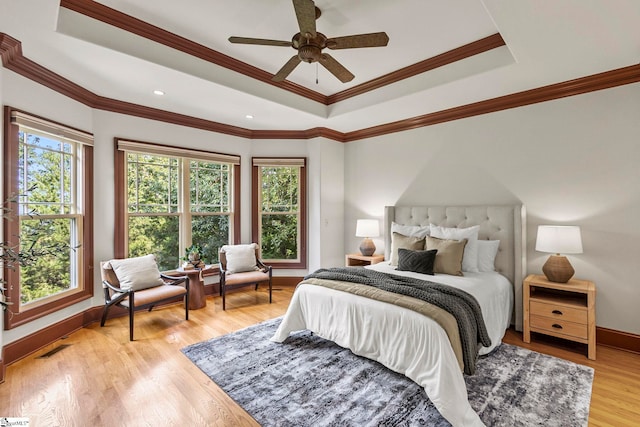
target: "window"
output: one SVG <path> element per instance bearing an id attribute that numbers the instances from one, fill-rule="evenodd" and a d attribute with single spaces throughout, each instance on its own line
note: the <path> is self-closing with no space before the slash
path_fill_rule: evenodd
<path id="1" fill-rule="evenodd" d="M 262 258 L 270 264 L 279 268 L 306 268 L 306 158 L 253 158 L 253 239 L 260 245 Z"/>
<path id="2" fill-rule="evenodd" d="M 5 193 L 10 201 L 7 206 L 15 220 L 4 222 L 4 236 L 8 245 L 19 249 L 21 256 L 29 255 L 13 268 L 4 268 L 8 299 L 13 303 L 5 323 L 8 329 L 92 296 L 93 292 L 93 279 L 89 269 L 93 259 L 91 199 L 88 192 L 92 186 L 92 135 L 15 110 L 5 107 L 5 121 L 7 128 L 4 152 L 9 166 L 5 171 Z"/>
<path id="3" fill-rule="evenodd" d="M 156 255 L 161 270 L 173 270 L 180 265 L 187 247 L 198 244 L 203 250 L 203 258 L 207 264 L 218 263 L 218 251 L 221 246 L 238 240 L 237 226 L 239 214 L 238 199 L 234 192 L 238 187 L 239 157 L 139 142 L 117 140 L 116 165 L 116 180 L 117 199 L 127 201 L 116 205 L 123 208 L 116 211 L 116 257 L 134 257 L 152 253 Z"/>

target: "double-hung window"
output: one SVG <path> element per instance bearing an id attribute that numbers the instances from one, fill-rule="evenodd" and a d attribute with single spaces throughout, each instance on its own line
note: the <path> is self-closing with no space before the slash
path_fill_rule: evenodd
<path id="1" fill-rule="evenodd" d="M 236 156 L 126 140 L 117 140 L 116 165 L 116 257 L 133 257 L 154 253 L 161 270 L 173 270 L 179 266 L 187 248 L 195 244 L 203 250 L 203 259 L 208 264 L 217 263 L 219 247 L 238 240 L 239 207 L 237 194 L 240 158 Z"/>
<path id="2" fill-rule="evenodd" d="M 93 138 L 90 134 L 7 107 L 5 111 L 5 124 L 7 128 L 4 150 L 7 167 L 5 171 L 5 196 L 9 219 L 4 221 L 4 252 L 11 251 L 19 257 L 5 266 L 4 275 L 8 299 L 11 303 L 5 324 L 8 329 L 92 296 L 93 284 L 90 266 L 93 261 L 92 224 L 92 150 Z"/>
<path id="3" fill-rule="evenodd" d="M 253 169 L 253 216 L 253 240 L 259 244 L 263 260 L 279 268 L 306 268 L 306 158 L 252 158 Z"/>

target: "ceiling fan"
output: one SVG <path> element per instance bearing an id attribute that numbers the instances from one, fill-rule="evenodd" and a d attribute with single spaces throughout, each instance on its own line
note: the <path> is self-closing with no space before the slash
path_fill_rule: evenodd
<path id="1" fill-rule="evenodd" d="M 296 67 L 300 62 L 304 61 L 309 63 L 318 62 L 343 83 L 351 81 L 355 76 L 330 55 L 321 51 L 325 48 L 334 49 L 343 49 L 386 46 L 389 40 L 385 32 L 372 33 L 330 38 L 316 30 L 316 21 L 321 15 L 320 9 L 315 6 L 313 0 L 292 0 L 300 31 L 294 35 L 291 41 L 285 41 L 240 37 L 233 36 L 229 38 L 230 43 L 278 46 L 287 46 L 292 47 L 298 51 L 273 77 L 272 81 L 283 81 Z"/>

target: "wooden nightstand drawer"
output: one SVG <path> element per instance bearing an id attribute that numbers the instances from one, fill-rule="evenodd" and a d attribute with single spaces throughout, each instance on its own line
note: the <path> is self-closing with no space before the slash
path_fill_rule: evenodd
<path id="1" fill-rule="evenodd" d="M 588 337 L 588 329 L 586 324 L 582 324 L 570 322 L 563 320 L 546 317 L 531 315 L 530 318 L 530 325 L 531 329 L 540 329 L 558 334 L 561 334 L 586 340 Z"/>
<path id="2" fill-rule="evenodd" d="M 535 315 L 566 321 L 583 324 L 586 325 L 588 321 L 588 314 L 586 309 L 581 309 L 573 308 L 561 305 L 553 304 L 530 300 L 530 311 L 531 315 Z"/>

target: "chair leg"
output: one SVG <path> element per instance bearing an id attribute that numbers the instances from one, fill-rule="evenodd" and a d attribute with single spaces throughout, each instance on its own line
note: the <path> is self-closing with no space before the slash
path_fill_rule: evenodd
<path id="1" fill-rule="evenodd" d="M 129 297 L 129 321 L 130 337 L 130 341 L 134 340 L 133 336 L 134 324 L 134 297 L 132 292 Z"/>
<path id="2" fill-rule="evenodd" d="M 107 303 L 104 308 L 103 313 L 101 320 L 100 326 L 103 327 L 105 324 L 107 317 L 108 312 L 110 308 L 110 305 Z"/>
<path id="3" fill-rule="evenodd" d="M 224 284 L 221 284 L 221 288 L 222 304 L 223 312 L 226 308 L 226 295 L 225 288 Z"/>
<path id="4" fill-rule="evenodd" d="M 188 320 L 189 320 L 189 293 L 188 291 L 185 295 L 185 302 L 184 300 L 185 308 L 185 319 Z"/>
<path id="5" fill-rule="evenodd" d="M 272 303 L 272 281 L 270 277 L 269 281 L 268 286 L 269 284 L 269 303 Z"/>
<path id="6" fill-rule="evenodd" d="M 225 293 L 226 287 L 226 276 L 223 271 L 220 277 L 219 283 L 220 291 L 220 295 L 222 298 L 222 304 L 223 312 L 226 308 L 226 291 Z"/>

